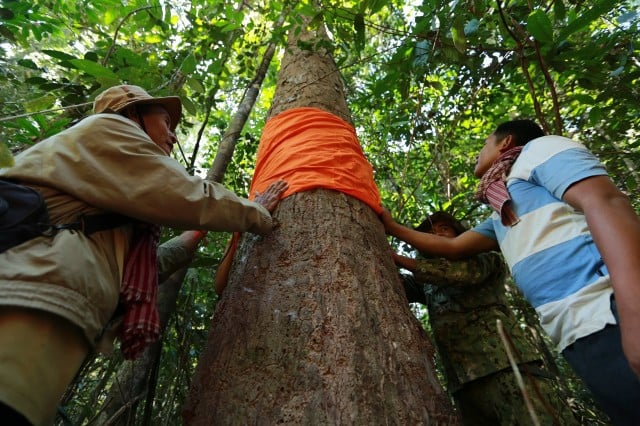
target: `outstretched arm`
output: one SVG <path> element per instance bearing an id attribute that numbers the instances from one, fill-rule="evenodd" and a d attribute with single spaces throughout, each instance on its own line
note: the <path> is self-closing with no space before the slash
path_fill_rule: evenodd
<path id="1" fill-rule="evenodd" d="M 387 209 L 383 209 L 381 219 L 385 227 L 387 233 L 409 244 L 421 252 L 443 257 L 452 260 L 463 258 L 476 254 L 484 252 L 498 250 L 498 245 L 496 241 L 478 233 L 473 231 L 468 231 L 463 233 L 455 238 L 448 238 L 417 231 L 397 223 L 392 217 L 390 213 Z"/>
<path id="2" fill-rule="evenodd" d="M 188 265 L 197 247 L 201 241 L 206 235 L 208 231 L 188 230 L 160 245 L 157 250 L 158 264 L 159 282 L 162 282 L 179 269 Z"/>
<path id="3" fill-rule="evenodd" d="M 225 252 L 216 272 L 214 286 L 217 294 L 221 295 L 227 284 L 239 235 L 236 233 L 225 249 Z M 283 180 L 278 180 L 271 183 L 263 193 L 255 192 L 254 201 L 267 209 L 272 214 L 281 198 L 282 194 L 288 189 L 288 183 Z"/>
<path id="4" fill-rule="evenodd" d="M 593 238 L 601 254 L 610 274 L 619 314 L 624 352 L 634 372 L 640 377 L 640 261 L 640 220 L 633 209 L 628 199 L 613 183 L 607 176 L 594 176 L 573 184 L 562 196 L 565 201 L 578 210 L 584 213 Z"/>
<path id="5" fill-rule="evenodd" d="M 394 261 L 397 266 L 408 270 L 412 272 L 415 272 L 417 268 L 417 263 L 416 259 L 404 256 L 394 253 L 393 252 L 393 257 Z"/>

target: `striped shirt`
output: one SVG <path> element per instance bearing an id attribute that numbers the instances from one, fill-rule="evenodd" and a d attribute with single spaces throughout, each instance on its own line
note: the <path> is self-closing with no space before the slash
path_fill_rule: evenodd
<path id="1" fill-rule="evenodd" d="M 607 175 L 605 168 L 582 144 L 560 136 L 544 136 L 528 143 L 514 164 L 507 179 L 507 187 L 512 198 L 515 211 L 521 222 L 512 227 L 504 227 L 496 213 L 472 230 L 497 241 L 517 285 L 538 313 L 542 326 L 561 351 L 576 340 L 600 330 L 608 324 L 616 323 L 609 307 L 609 301 L 612 289 L 607 269 L 589 231 L 584 215 L 562 200 L 565 191 L 573 184 L 589 177 Z"/>

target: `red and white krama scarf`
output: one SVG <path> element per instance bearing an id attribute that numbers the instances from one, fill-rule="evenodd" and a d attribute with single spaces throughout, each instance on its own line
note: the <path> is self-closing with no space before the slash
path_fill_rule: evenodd
<path id="1" fill-rule="evenodd" d="M 160 324 L 157 306 L 158 273 L 157 258 L 157 248 L 161 229 L 158 225 L 140 224 L 138 229 L 136 229 L 138 236 L 135 240 L 125 262 L 120 298 L 120 302 L 124 305 L 125 310 L 122 328 L 120 333 L 121 349 L 125 359 L 135 359 L 147 345 L 158 340 L 160 332 Z"/>
<path id="2" fill-rule="evenodd" d="M 520 154 L 522 150 L 523 146 L 518 146 L 508 150 L 498 157 L 489 169 L 483 176 L 476 191 L 475 198 L 484 203 L 488 204 L 500 215 L 503 226 L 513 226 L 519 222 L 519 219 L 511 207 L 511 198 L 506 186 L 506 179 L 510 171 L 513 164 Z"/>

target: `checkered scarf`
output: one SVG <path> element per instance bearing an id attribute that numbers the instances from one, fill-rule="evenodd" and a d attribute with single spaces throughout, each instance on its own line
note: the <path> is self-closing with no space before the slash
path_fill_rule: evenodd
<path id="1" fill-rule="evenodd" d="M 490 205 L 500 215 L 503 226 L 514 226 L 520 220 L 513 210 L 511 206 L 512 201 L 505 182 L 513 164 L 521 153 L 523 146 L 518 146 L 508 150 L 499 156 L 488 170 L 483 176 L 476 191 L 475 198 L 480 201 Z"/>
<path id="2" fill-rule="evenodd" d="M 157 304 L 158 271 L 157 260 L 157 248 L 161 229 L 158 225 L 140 224 L 136 230 L 138 234 L 128 255 L 125 263 L 120 298 L 125 310 L 122 329 L 120 333 L 121 347 L 125 359 L 135 359 L 148 344 L 155 342 L 159 338 L 160 330 L 160 323 Z"/>

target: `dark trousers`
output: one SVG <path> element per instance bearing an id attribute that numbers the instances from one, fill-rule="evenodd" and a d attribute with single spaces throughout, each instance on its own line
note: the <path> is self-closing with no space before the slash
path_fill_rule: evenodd
<path id="1" fill-rule="evenodd" d="M 594 398 L 604 412 L 608 414 L 615 426 L 640 426 L 640 379 L 633 373 L 623 352 L 619 324 L 614 325 L 607 325 L 604 329 L 585 337 L 579 339 L 562 352 L 565 357 L 576 373 L 580 376 L 592 393 Z M 618 315 L 614 299 L 612 298 L 611 309 L 618 322 Z"/>
<path id="2" fill-rule="evenodd" d="M 11 407 L 7 405 L 0 401 L 0 424 L 8 426 L 32 426 L 32 423 L 27 420 L 23 415 L 19 413 Z"/>

